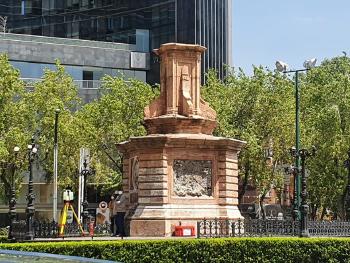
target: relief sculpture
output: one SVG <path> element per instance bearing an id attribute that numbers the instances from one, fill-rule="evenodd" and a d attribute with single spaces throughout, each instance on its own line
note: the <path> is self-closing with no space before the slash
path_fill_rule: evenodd
<path id="1" fill-rule="evenodd" d="M 139 166 L 139 162 L 137 157 L 135 157 L 131 159 L 131 166 L 130 189 L 132 191 L 136 191 L 138 188 L 138 184 Z"/>
<path id="2" fill-rule="evenodd" d="M 174 160 L 173 166 L 174 182 L 174 194 L 180 197 L 207 197 L 212 196 L 212 162 L 209 160 Z"/>
<path id="3" fill-rule="evenodd" d="M 185 116 L 189 116 L 191 113 L 192 115 L 193 107 L 193 106 L 191 94 L 191 86 L 188 66 L 183 66 L 181 73 L 181 94 L 180 99 L 181 97 L 182 101 L 180 104 L 182 104 L 182 109 L 180 108 L 178 113 Z"/>

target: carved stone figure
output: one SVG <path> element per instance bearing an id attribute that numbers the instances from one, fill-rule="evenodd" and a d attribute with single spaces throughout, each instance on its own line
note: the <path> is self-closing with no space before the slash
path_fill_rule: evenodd
<path id="1" fill-rule="evenodd" d="M 195 197 L 208 197 L 212 195 L 212 165 L 211 161 L 207 160 L 174 160 L 173 166 L 174 178 L 174 192 L 177 196 L 184 197 L 188 196 Z"/>
<path id="2" fill-rule="evenodd" d="M 182 67 L 181 78 L 181 82 L 180 101 L 180 105 L 182 106 L 179 110 L 179 114 L 185 116 L 190 116 L 193 112 L 193 106 L 191 94 L 191 87 L 190 78 L 188 70 L 188 66 L 184 66 Z"/>
<path id="3" fill-rule="evenodd" d="M 136 191 L 138 188 L 138 184 L 139 166 L 139 162 L 137 157 L 133 157 L 131 161 L 131 175 L 130 182 L 131 180 L 130 186 L 130 190 L 132 191 Z"/>

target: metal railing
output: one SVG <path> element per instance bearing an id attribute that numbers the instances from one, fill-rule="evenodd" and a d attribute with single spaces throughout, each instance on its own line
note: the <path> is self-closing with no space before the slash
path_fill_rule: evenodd
<path id="1" fill-rule="evenodd" d="M 256 237 L 279 236 L 300 236 L 301 226 L 300 221 L 286 220 L 240 219 L 236 220 L 220 219 L 204 219 L 197 222 L 197 238 L 205 237 L 203 238 L 217 237 Z M 350 237 L 350 221 L 308 221 L 307 228 L 310 237 Z"/>
<path id="2" fill-rule="evenodd" d="M 12 224 L 12 240 L 17 241 L 21 241 L 25 240 L 26 230 L 26 221 L 24 220 L 14 220 Z"/>
<path id="3" fill-rule="evenodd" d="M 41 238 L 53 238 L 58 237 L 59 232 L 59 228 L 58 223 L 54 221 L 50 222 L 45 221 L 43 222 L 38 221 L 34 221 L 33 225 L 34 237 Z"/>
<path id="4" fill-rule="evenodd" d="M 59 229 L 60 227 L 58 223 L 54 221 L 49 222 L 47 221 L 35 221 L 33 225 L 34 233 L 34 238 L 59 238 Z M 82 236 L 79 226 L 76 222 L 71 223 L 67 223 L 64 228 L 64 235 L 61 237 L 77 237 Z M 110 224 L 94 224 L 94 229 L 93 236 L 111 236 L 111 228 Z M 83 226 L 84 232 L 84 236 L 90 236 L 89 229 L 89 224 L 84 224 Z"/>
<path id="5" fill-rule="evenodd" d="M 300 226 L 298 221 L 288 220 L 269 220 L 253 219 L 249 220 L 239 219 L 235 220 L 221 219 L 206 219 L 197 222 L 197 238 L 206 237 L 206 238 L 213 237 L 247 237 L 274 236 L 298 236 L 299 232 Z"/>
<path id="6" fill-rule="evenodd" d="M 37 221 L 37 220 L 33 222 L 33 226 L 34 238 L 60 238 L 59 234 L 60 226 L 58 222 L 52 221 Z M 67 237 L 71 237 L 90 236 L 89 229 L 89 224 L 83 225 L 84 235 L 81 232 L 79 226 L 76 222 L 71 223 L 67 223 L 64 228 L 64 234 L 61 238 Z M 17 241 L 21 241 L 25 240 L 26 228 L 26 222 L 21 220 L 22 221 L 14 221 L 12 228 L 13 240 Z M 94 225 L 94 229 L 93 236 L 111 236 L 111 224 L 102 224 Z"/>
<path id="7" fill-rule="evenodd" d="M 348 221 L 309 221 L 308 224 L 308 229 L 310 236 L 321 237 L 350 237 L 350 222 Z"/>

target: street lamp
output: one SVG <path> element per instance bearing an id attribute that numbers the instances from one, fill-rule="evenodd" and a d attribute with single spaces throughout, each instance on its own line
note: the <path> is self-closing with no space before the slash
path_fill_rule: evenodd
<path id="1" fill-rule="evenodd" d="M 61 110 L 57 109 L 55 111 L 55 116 L 54 135 L 54 167 L 53 186 L 53 219 L 56 223 L 57 221 L 57 192 L 58 186 L 57 188 L 58 176 L 58 119 L 60 111 Z"/>
<path id="2" fill-rule="evenodd" d="M 293 147 L 291 150 L 292 155 L 297 158 L 301 158 L 301 178 L 302 176 L 301 185 L 301 205 L 300 209 L 301 215 L 301 226 L 300 237 L 309 237 L 308 224 L 308 214 L 309 208 L 307 200 L 307 187 L 306 168 L 305 170 L 306 162 L 306 158 L 309 157 L 314 156 L 316 152 L 316 148 L 313 146 L 311 150 L 305 149 L 303 148 L 298 151 Z"/>
<path id="3" fill-rule="evenodd" d="M 9 202 L 9 208 L 10 226 L 8 235 L 8 239 L 10 240 L 13 239 L 13 227 L 14 219 L 15 221 L 17 215 L 16 210 L 16 203 L 15 184 L 15 173 L 17 166 L 16 164 L 18 153 L 20 149 L 17 145 L 15 148 L 14 146 L 14 154 L 15 156 L 14 161 L 11 165 L 11 194 Z"/>
<path id="4" fill-rule="evenodd" d="M 32 137 L 31 142 L 32 143 L 28 145 L 28 151 L 29 171 L 28 192 L 27 198 L 28 204 L 27 202 L 26 215 L 26 234 L 25 239 L 28 240 L 32 240 L 34 239 L 33 226 L 33 218 L 35 211 L 34 204 L 35 196 L 33 190 L 33 163 L 37 153 L 37 149 L 35 144 L 34 137 Z"/>
<path id="5" fill-rule="evenodd" d="M 344 161 L 344 165 L 348 170 L 348 174 L 347 191 L 346 208 L 346 220 L 349 221 L 350 221 L 350 148 L 348 151 L 348 159 Z"/>
<path id="6" fill-rule="evenodd" d="M 82 168 L 81 175 L 83 176 L 84 184 L 84 200 L 82 204 L 83 208 L 83 217 L 84 221 L 83 224 L 85 225 L 87 222 L 87 218 L 88 220 L 89 213 L 87 209 L 89 204 L 88 205 L 87 196 L 87 177 L 91 175 L 91 171 L 90 170 L 87 166 L 88 166 L 87 160 L 85 158 L 83 165 L 83 170 Z"/>
<path id="7" fill-rule="evenodd" d="M 304 69 L 294 70 L 288 70 L 289 66 L 285 63 L 281 61 L 276 61 L 276 68 L 279 72 L 286 73 L 295 73 L 295 103 L 296 107 L 295 114 L 295 148 L 296 152 L 299 152 L 300 146 L 300 128 L 299 124 L 300 106 L 300 101 L 298 77 L 300 72 L 308 71 L 316 66 L 317 58 L 313 58 L 308 60 L 303 63 Z M 295 161 L 295 189 L 296 195 L 294 198 L 293 210 L 294 218 L 300 218 L 300 212 L 299 210 L 301 202 L 300 201 L 300 177 L 299 173 L 300 167 L 300 158 L 297 154 Z"/>

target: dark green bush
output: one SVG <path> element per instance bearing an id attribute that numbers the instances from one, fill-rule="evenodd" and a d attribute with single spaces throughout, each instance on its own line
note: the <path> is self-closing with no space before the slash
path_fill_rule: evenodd
<path id="1" fill-rule="evenodd" d="M 7 236 L 0 236 L 0 243 L 9 243 L 8 238 Z"/>
<path id="2" fill-rule="evenodd" d="M 8 244 L 0 244 L 0 249 L 10 249 L 80 256 L 103 259 L 115 260 L 125 262 L 234 262 L 281 262 L 285 263 L 294 262 L 298 263 L 305 262 L 350 262 L 350 239 L 340 238 L 324 238 L 320 239 L 312 238 L 308 239 L 292 238 L 234 238 L 230 239 L 192 239 L 170 240 L 157 240 L 147 241 L 143 240 L 113 241 L 91 241 L 69 242 L 28 243 Z"/>

